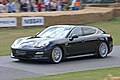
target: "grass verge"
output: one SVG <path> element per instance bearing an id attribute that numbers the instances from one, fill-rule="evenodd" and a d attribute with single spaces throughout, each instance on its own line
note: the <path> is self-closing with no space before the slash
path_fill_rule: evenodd
<path id="1" fill-rule="evenodd" d="M 25 28 L 4 28 L 0 29 L 0 56 L 5 55 L 9 55 L 10 51 L 10 46 L 14 40 L 21 37 L 30 36 L 34 35 L 35 33 L 40 31 L 44 29 L 45 28 L 39 27 L 27 27 Z M 114 45 L 120 45 L 120 17 L 116 17 L 118 18 L 114 18 L 108 21 L 104 21 L 100 22 L 87 24 L 88 25 L 92 25 L 100 28 L 103 29 L 112 35 L 114 40 Z"/>
<path id="2" fill-rule="evenodd" d="M 81 71 L 77 72 L 73 72 L 61 74 L 55 75 L 46 76 L 38 77 L 27 78 L 21 79 L 16 79 L 19 80 L 105 80 L 105 78 L 106 78 L 108 74 L 112 74 L 114 76 L 120 76 L 120 67 L 116 67 L 112 68 L 100 69 L 93 70 Z"/>

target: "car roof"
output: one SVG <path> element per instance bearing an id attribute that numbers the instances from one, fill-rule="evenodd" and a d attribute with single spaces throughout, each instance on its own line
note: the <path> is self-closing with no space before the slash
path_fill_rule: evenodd
<path id="1" fill-rule="evenodd" d="M 77 26 L 74 25 L 53 25 L 49 27 L 69 27 L 73 28 Z"/>
<path id="2" fill-rule="evenodd" d="M 94 28 L 98 29 L 96 27 L 92 26 L 80 25 L 53 25 L 48 27 L 67 27 L 71 28 L 80 27 L 87 27 Z"/>

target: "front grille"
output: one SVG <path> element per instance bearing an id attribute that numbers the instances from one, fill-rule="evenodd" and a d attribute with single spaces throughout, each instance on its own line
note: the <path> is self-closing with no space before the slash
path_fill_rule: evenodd
<path id="1" fill-rule="evenodd" d="M 21 50 L 12 49 L 13 56 L 18 57 L 26 58 L 30 58 L 34 57 L 34 56 L 36 52 L 35 51 L 31 51 Z"/>

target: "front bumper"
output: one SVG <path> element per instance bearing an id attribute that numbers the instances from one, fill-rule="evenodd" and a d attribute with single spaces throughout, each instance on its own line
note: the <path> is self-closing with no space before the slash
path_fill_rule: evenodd
<path id="1" fill-rule="evenodd" d="M 34 50 L 30 49 L 26 49 L 28 50 L 22 49 L 10 49 L 12 50 L 11 54 L 11 58 L 20 59 L 33 60 L 46 60 L 50 59 L 50 56 L 51 50 L 46 50 L 32 49 Z"/>

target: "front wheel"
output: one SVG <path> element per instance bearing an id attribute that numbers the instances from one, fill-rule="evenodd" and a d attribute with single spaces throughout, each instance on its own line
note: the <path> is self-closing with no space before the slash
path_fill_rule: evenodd
<path id="1" fill-rule="evenodd" d="M 97 56 L 101 58 L 103 58 L 107 57 L 108 51 L 108 47 L 106 43 L 104 42 L 103 42 L 99 45 L 98 49 Z"/>
<path id="2" fill-rule="evenodd" d="M 54 63 L 58 63 L 62 60 L 63 54 L 61 48 L 59 46 L 55 46 L 52 51 L 51 56 L 51 62 Z"/>

